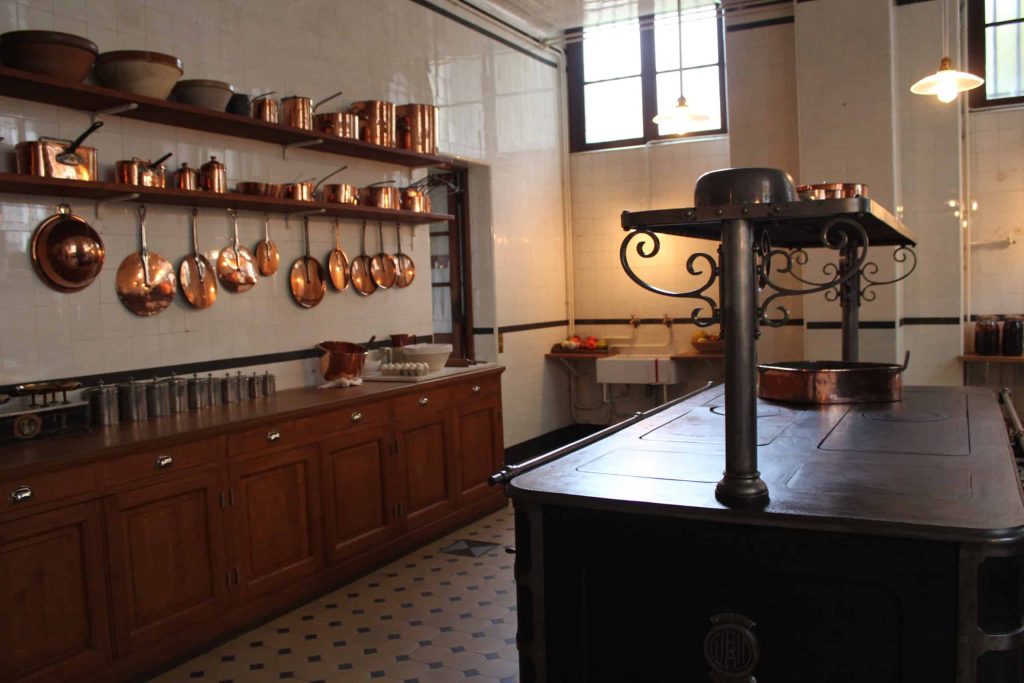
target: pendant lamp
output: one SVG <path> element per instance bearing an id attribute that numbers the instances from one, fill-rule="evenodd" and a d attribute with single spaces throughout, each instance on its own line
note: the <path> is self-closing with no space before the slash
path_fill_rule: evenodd
<path id="1" fill-rule="evenodd" d="M 679 90 L 680 94 L 675 108 L 660 113 L 653 118 L 653 123 L 669 128 L 669 132 L 673 134 L 682 134 L 705 128 L 703 124 L 710 120 L 709 116 L 695 110 L 688 105 L 683 88 L 683 60 L 682 37 L 682 21 L 681 0 L 677 0 L 678 41 L 679 55 Z"/>
<path id="2" fill-rule="evenodd" d="M 938 71 L 919 80 L 911 86 L 911 93 L 922 95 L 935 95 L 940 102 L 947 103 L 954 101 L 960 93 L 979 87 L 984 83 L 984 79 L 968 72 L 955 70 L 949 57 L 945 56 L 941 59 Z M 942 19 L 943 53 L 948 55 L 948 33 L 946 25 L 946 8 L 947 0 L 940 0 L 942 7 Z"/>

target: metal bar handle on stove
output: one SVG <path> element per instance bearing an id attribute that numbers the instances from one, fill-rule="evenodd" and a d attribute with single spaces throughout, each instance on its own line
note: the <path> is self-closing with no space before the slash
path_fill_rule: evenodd
<path id="1" fill-rule="evenodd" d="M 647 411 L 637 413 L 617 423 L 586 437 L 544 454 L 540 455 L 521 463 L 506 465 L 499 471 L 488 478 L 489 485 L 506 484 L 516 477 L 585 447 L 620 431 L 640 421 L 657 414 L 690 398 L 712 386 L 714 382 L 708 381 L 705 385 L 693 391 Z"/>
<path id="2" fill-rule="evenodd" d="M 1024 428 L 1012 401 L 1012 391 L 1008 388 L 1002 388 L 999 393 L 999 399 L 1003 406 L 1004 410 L 1010 421 L 1013 430 L 1010 437 L 1016 441 L 1018 448 L 1018 453 L 1024 457 Z"/>

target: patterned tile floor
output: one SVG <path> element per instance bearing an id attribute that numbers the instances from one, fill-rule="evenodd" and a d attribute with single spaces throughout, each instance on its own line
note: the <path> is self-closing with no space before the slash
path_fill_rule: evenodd
<path id="1" fill-rule="evenodd" d="M 149 683 L 209 682 L 258 683 L 282 680 L 336 682 L 375 681 L 379 683 L 518 683 L 513 558 L 503 549 L 513 543 L 513 514 L 510 506 L 434 542 L 354 582 L 267 623 L 156 678 Z"/>

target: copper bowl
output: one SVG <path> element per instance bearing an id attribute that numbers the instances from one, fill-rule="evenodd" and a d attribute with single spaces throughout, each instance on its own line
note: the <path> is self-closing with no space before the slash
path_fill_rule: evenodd
<path id="1" fill-rule="evenodd" d="M 284 194 L 284 186 L 280 184 L 257 182 L 238 182 L 236 186 L 236 193 L 247 195 L 261 196 L 273 198 L 281 198 Z"/>
<path id="2" fill-rule="evenodd" d="M 366 347 L 347 342 L 325 341 L 318 344 L 317 348 L 324 352 L 320 360 L 320 370 L 323 377 L 326 381 L 332 381 L 340 379 L 356 379 L 360 378 L 368 352 Z"/>
<path id="3" fill-rule="evenodd" d="M 96 45 L 85 38 L 70 34 L 51 31 L 24 30 L 10 32 L 0 35 L 0 59 L 4 65 L 17 69 L 43 74 L 70 83 L 82 83 L 96 60 L 99 53 Z"/>

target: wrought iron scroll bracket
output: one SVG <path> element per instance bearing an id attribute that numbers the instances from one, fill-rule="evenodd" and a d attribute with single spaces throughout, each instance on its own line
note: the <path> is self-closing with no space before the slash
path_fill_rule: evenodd
<path id="1" fill-rule="evenodd" d="M 879 268 L 874 262 L 865 263 L 860 272 L 862 280 L 867 284 L 861 288 L 859 295 L 862 300 L 867 302 L 874 301 L 877 295 L 872 289 L 873 287 L 893 285 L 909 277 L 917 267 L 917 257 L 915 252 L 911 247 L 904 245 L 896 248 L 891 255 L 894 263 L 905 264 L 909 262 L 909 269 L 898 277 L 888 280 L 876 280 L 871 277 L 877 275 Z"/>
<path id="2" fill-rule="evenodd" d="M 720 309 L 717 302 L 706 293 L 720 277 L 720 266 L 711 254 L 699 252 L 691 254 L 686 261 L 686 272 L 692 276 L 699 277 L 707 274 L 707 280 L 701 285 L 691 290 L 680 292 L 663 289 L 650 284 L 636 274 L 629 262 L 630 246 L 636 240 L 635 251 L 637 255 L 644 259 L 654 258 L 660 251 L 661 245 L 660 240 L 654 232 L 642 229 L 629 232 L 620 245 L 620 262 L 627 276 L 643 289 L 667 297 L 696 300 L 703 303 L 693 309 L 690 316 L 690 321 L 700 327 L 706 327 L 720 322 Z M 699 313 L 706 306 L 710 311 L 710 315 L 702 318 Z M 706 265 L 706 270 L 698 264 L 703 260 Z M 650 240 L 650 249 L 646 248 L 647 240 Z"/>

